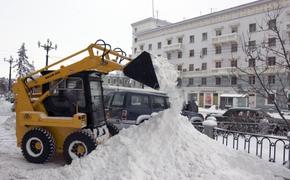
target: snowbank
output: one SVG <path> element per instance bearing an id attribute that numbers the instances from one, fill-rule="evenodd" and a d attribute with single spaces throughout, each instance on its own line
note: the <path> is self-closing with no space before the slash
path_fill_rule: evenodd
<path id="1" fill-rule="evenodd" d="M 173 66 L 162 59 L 157 59 L 159 64 L 155 64 L 155 68 L 161 81 L 162 90 L 166 90 L 171 98 L 172 108 L 155 115 L 149 120 L 138 126 L 134 126 L 128 129 L 122 130 L 119 135 L 113 137 L 105 143 L 98 146 L 96 150 L 86 157 L 78 160 L 73 161 L 71 165 L 57 168 L 44 168 L 44 166 L 35 165 L 21 160 L 14 160 L 14 167 L 11 162 L 8 167 L 0 162 L 0 169 L 1 179 L 78 179 L 91 180 L 95 179 L 106 180 L 190 180 L 263 180 L 282 179 L 282 177 L 290 178 L 290 171 L 284 167 L 269 163 L 244 153 L 236 151 L 232 151 L 220 144 L 195 130 L 187 119 L 178 114 L 183 100 L 175 87 L 175 80 L 177 76 Z M 19 163 L 26 163 L 32 166 L 18 166 Z M 159 65 L 163 65 L 163 69 L 158 69 Z M 1 160 L 5 157 L 0 156 Z"/>

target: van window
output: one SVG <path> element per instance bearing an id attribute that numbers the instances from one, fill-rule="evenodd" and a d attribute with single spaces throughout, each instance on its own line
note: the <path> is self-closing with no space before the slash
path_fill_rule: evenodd
<path id="1" fill-rule="evenodd" d="M 136 106 L 140 107 L 149 108 L 149 100 L 148 96 L 143 95 L 139 95 L 135 94 L 137 95 L 131 95 L 131 99 L 130 104 L 132 106 Z"/>
<path id="2" fill-rule="evenodd" d="M 112 103 L 112 106 L 123 106 L 124 98 L 124 96 L 125 94 L 116 93 L 114 96 Z"/>
<path id="3" fill-rule="evenodd" d="M 153 96 L 152 108 L 153 107 L 155 109 L 161 109 L 159 108 L 164 109 L 166 108 L 166 102 L 164 97 Z"/>

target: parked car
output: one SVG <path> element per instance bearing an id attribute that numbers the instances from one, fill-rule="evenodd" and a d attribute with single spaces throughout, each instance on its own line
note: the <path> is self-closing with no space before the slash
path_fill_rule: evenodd
<path id="1" fill-rule="evenodd" d="M 232 108 L 228 109 L 225 113 L 221 114 L 217 113 L 211 113 L 207 115 L 205 119 L 209 119 L 209 117 L 214 117 L 218 123 L 218 127 L 224 128 L 230 130 L 242 131 L 246 132 L 255 133 L 267 133 L 280 134 L 285 134 L 288 129 L 286 125 L 282 120 L 276 119 L 272 117 L 267 113 L 261 109 L 255 108 L 242 107 L 240 108 Z"/>
<path id="2" fill-rule="evenodd" d="M 127 90 L 120 90 L 107 94 L 105 98 L 105 106 L 107 118 L 108 122 L 109 122 L 115 125 L 120 129 L 127 128 L 132 125 L 138 125 L 150 118 L 153 112 L 159 112 L 164 110 L 170 107 L 169 101 L 168 100 L 168 96 L 164 93 L 156 91 L 136 90 L 137 89 L 131 90 L 125 89 Z M 195 112 L 186 111 L 182 111 L 181 114 L 187 116 L 192 123 L 198 121 L 201 123 L 203 120 L 203 116 Z"/>

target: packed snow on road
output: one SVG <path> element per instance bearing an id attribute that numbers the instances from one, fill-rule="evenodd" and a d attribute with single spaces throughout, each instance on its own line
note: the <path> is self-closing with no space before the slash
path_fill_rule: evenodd
<path id="1" fill-rule="evenodd" d="M 152 115 L 152 118 L 139 126 L 133 126 L 127 129 L 123 130 L 117 135 L 111 138 L 86 157 L 73 161 L 71 165 L 64 165 L 60 157 L 56 157 L 51 162 L 44 164 L 33 164 L 26 161 L 23 157 L 20 149 L 16 147 L 15 136 L 15 115 L 10 112 L 8 103 L 3 100 L 1 101 L 0 118 L 0 179 L 72 179 L 127 180 L 189 180 L 272 180 L 290 178 L 290 172 L 286 167 L 268 162 L 242 152 L 231 150 L 202 134 L 193 128 L 187 118 L 183 117 L 179 114 L 183 100 L 181 93 L 175 87 L 175 81 L 177 74 L 173 66 L 164 59 L 158 58 L 154 60 L 154 64 L 160 84 L 162 90 L 167 92 L 170 98 L 171 108 L 157 114 Z"/>

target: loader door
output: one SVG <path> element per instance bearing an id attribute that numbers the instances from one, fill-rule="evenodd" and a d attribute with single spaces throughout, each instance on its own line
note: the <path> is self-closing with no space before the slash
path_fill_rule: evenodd
<path id="1" fill-rule="evenodd" d="M 98 127 L 104 125 L 106 121 L 105 118 L 105 110 L 103 97 L 103 93 L 102 86 L 100 78 L 94 77 L 89 77 L 90 96 L 90 101 L 89 108 L 91 112 L 90 113 L 89 117 L 91 122 L 88 126 L 93 128 L 94 127 Z"/>

